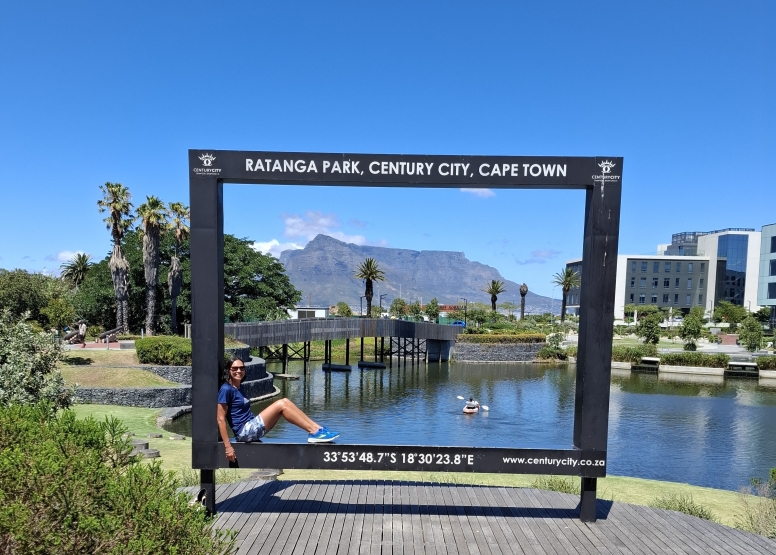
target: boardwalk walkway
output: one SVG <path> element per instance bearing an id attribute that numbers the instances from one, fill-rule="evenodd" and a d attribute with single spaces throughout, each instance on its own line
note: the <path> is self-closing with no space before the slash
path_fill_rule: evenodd
<path id="1" fill-rule="evenodd" d="M 236 530 L 240 555 L 404 555 L 597 554 L 776 554 L 776 541 L 674 512 L 608 501 L 598 501 L 598 521 L 591 524 L 580 523 L 577 513 L 578 496 L 531 489 L 389 481 L 251 481 L 217 486 L 217 527 Z"/>

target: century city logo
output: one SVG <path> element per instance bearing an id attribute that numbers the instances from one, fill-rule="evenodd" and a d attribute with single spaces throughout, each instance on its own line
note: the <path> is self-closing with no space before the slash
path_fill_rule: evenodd
<path id="1" fill-rule="evenodd" d="M 598 175 L 593 175 L 592 178 L 596 181 L 606 182 L 607 181 L 619 181 L 622 176 L 616 175 L 611 175 L 612 169 L 617 164 L 613 161 L 609 160 L 603 160 L 597 164 L 601 169 L 602 174 Z"/>
<path id="2" fill-rule="evenodd" d="M 204 153 L 198 157 L 202 162 L 203 168 L 193 168 L 194 173 L 200 175 L 216 175 L 220 174 L 221 170 L 217 168 L 213 168 L 212 165 L 216 158 L 215 156 L 209 153 Z"/>

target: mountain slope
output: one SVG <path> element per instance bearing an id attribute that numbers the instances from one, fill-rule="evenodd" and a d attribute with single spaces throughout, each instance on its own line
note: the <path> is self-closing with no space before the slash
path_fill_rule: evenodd
<path id="1" fill-rule="evenodd" d="M 470 302 L 490 303 L 490 297 L 482 291 L 493 278 L 505 281 L 507 291 L 499 296 L 499 303 L 509 301 L 519 305 L 520 299 L 519 290 L 520 284 L 504 279 L 496 268 L 466 259 L 464 252 L 442 251 L 421 251 L 357 245 L 343 242 L 325 235 L 318 235 L 301 250 L 288 250 L 281 253 L 280 258 L 292 283 L 304 293 L 300 305 L 328 306 L 343 301 L 354 307 L 359 307 L 364 290 L 363 282 L 353 277 L 354 269 L 367 257 L 375 258 L 386 276 L 386 282 L 375 283 L 374 306 L 379 303 L 378 293 L 387 295 L 383 302 L 384 307 L 399 296 L 409 302 L 420 300 L 425 303 L 436 297 L 441 304 L 455 304 L 465 297 Z M 526 298 L 526 312 L 538 313 L 551 311 L 552 299 L 529 292 Z M 556 299 L 554 305 L 558 313 L 560 301 Z"/>

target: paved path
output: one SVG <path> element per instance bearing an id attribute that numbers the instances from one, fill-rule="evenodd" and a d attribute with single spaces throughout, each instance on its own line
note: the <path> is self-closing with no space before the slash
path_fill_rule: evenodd
<path id="1" fill-rule="evenodd" d="M 776 542 L 771 540 L 679 513 L 628 504 L 598 501 L 598 522 L 587 524 L 579 522 L 576 509 L 578 496 L 531 489 L 389 481 L 251 481 L 217 486 L 217 527 L 237 530 L 238 554 L 281 555 L 412 555 L 590 554 L 776 554 Z"/>

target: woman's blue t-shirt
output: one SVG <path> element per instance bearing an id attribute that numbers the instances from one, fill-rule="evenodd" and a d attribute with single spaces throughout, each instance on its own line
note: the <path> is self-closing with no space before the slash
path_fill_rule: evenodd
<path id="1" fill-rule="evenodd" d="M 227 413 L 227 420 L 236 435 L 248 421 L 254 418 L 250 408 L 250 400 L 243 395 L 241 388 L 238 389 L 228 383 L 224 383 L 219 390 L 218 399 L 218 404 L 226 404 L 228 408 Z"/>

